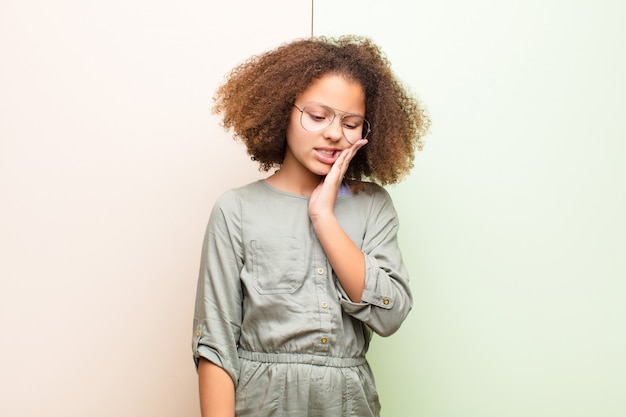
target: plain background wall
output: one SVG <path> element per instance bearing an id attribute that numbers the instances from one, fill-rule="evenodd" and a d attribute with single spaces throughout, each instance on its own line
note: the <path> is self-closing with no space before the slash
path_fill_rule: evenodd
<path id="1" fill-rule="evenodd" d="M 509 0 L 334 1 L 314 0 L 314 35 L 368 34 L 384 48 L 398 73 L 428 105 L 434 125 L 410 179 L 390 189 L 400 214 L 402 244 L 415 292 L 415 309 L 397 335 L 374 341 L 370 357 L 383 401 L 383 417 L 413 416 L 426 417 L 616 417 L 626 415 L 626 190 L 626 28 L 626 7 L 622 1 Z"/>
<path id="2" fill-rule="evenodd" d="M 0 262 L 0 417 L 52 416 L 199 416 L 195 371 L 191 357 L 192 312 L 202 237 L 212 203 L 222 191 L 261 176 L 248 158 L 242 145 L 233 142 L 210 113 L 211 96 L 227 71 L 243 59 L 294 38 L 311 36 L 311 0 L 225 1 L 155 1 L 3 0 L 0 4 Z"/>
<path id="3" fill-rule="evenodd" d="M 416 309 L 398 335 L 375 341 L 371 356 L 382 397 L 384 415 L 437 417 L 620 416 L 626 414 L 625 306 L 623 300 L 626 288 L 625 105 L 624 6 L 618 1 L 505 1 L 332 2 L 315 0 L 315 33 L 368 33 L 385 48 L 402 78 L 408 81 L 428 105 L 435 124 L 424 152 L 418 156 L 412 177 L 391 190 L 402 220 L 401 238 L 416 297 Z M 191 315 L 201 238 L 212 202 L 223 190 L 260 176 L 240 145 L 233 143 L 209 115 L 210 97 L 225 72 L 240 60 L 289 39 L 310 34 L 310 2 L 288 0 L 264 2 L 61 1 L 5 0 L 0 5 L 0 358 L 0 416 L 198 415 L 195 374 L 190 359 Z"/>

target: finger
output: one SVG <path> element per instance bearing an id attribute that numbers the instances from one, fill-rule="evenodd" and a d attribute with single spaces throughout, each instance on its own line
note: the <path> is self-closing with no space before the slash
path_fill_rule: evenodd
<path id="1" fill-rule="evenodd" d="M 356 150 L 360 149 L 368 143 L 368 140 L 366 139 L 359 139 L 352 144 L 351 148 L 353 148 Z"/>
<path id="2" fill-rule="evenodd" d="M 341 181 L 347 170 L 350 162 L 355 155 L 356 155 L 357 151 L 369 142 L 365 139 L 361 139 L 352 144 L 350 147 L 343 150 L 333 165 L 329 174 L 326 178 L 326 182 L 330 181 L 341 182 Z M 337 175 L 335 178 L 332 174 L 337 173 Z"/>
<path id="3" fill-rule="evenodd" d="M 345 165 L 347 170 L 347 165 L 361 148 L 367 144 L 367 139 L 362 139 L 357 141 L 348 148 L 343 151 L 339 158 L 337 162 L 339 162 L 343 165 Z"/>
<path id="4" fill-rule="evenodd" d="M 350 159 L 363 147 L 369 142 L 365 139 L 360 139 L 353 144 L 348 148 L 346 149 L 350 151 Z"/>

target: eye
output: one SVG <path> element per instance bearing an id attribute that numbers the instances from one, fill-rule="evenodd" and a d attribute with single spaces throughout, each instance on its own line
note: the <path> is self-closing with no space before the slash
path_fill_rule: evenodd
<path id="1" fill-rule="evenodd" d="M 325 116 L 311 113 L 307 113 L 312 120 L 317 121 L 323 121 L 327 118 Z"/>
<path id="2" fill-rule="evenodd" d="M 351 130 L 360 128 L 363 124 L 364 119 L 362 117 L 358 116 L 353 116 L 349 115 L 344 117 L 342 120 L 342 126 L 347 129 Z"/>
<path id="3" fill-rule="evenodd" d="M 315 105 L 305 106 L 304 112 L 312 122 L 317 123 L 325 123 L 332 119 L 334 113 L 329 109 L 323 106 Z"/>

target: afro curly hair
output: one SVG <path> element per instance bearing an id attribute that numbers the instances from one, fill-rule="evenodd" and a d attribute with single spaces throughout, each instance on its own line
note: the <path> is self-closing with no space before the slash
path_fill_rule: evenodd
<path id="1" fill-rule="evenodd" d="M 286 149 L 286 133 L 293 104 L 298 96 L 317 80 L 329 74 L 341 76 L 350 81 L 355 81 L 363 87 L 366 99 L 366 118 L 373 128 L 368 138 L 368 145 L 360 150 L 353 158 L 346 173 L 346 179 L 374 181 L 382 185 L 397 183 L 412 169 L 416 149 L 422 150 L 422 139 L 430 125 L 430 120 L 421 104 L 400 82 L 391 69 L 389 61 L 379 47 L 368 38 L 355 36 L 343 36 L 338 38 L 316 37 L 309 39 L 299 39 L 249 59 L 233 69 L 215 93 L 213 113 L 222 114 L 224 130 L 234 130 L 234 138 L 244 143 L 251 158 L 259 163 L 261 171 L 267 171 L 282 164 Z"/>

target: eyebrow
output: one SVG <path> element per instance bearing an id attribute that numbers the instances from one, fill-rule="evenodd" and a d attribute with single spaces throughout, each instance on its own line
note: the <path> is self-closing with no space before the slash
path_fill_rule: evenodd
<path id="1" fill-rule="evenodd" d="M 309 102 L 305 104 L 302 108 L 306 107 L 308 105 L 315 104 L 330 108 L 334 110 L 335 112 L 342 113 L 342 115 L 353 115 L 365 118 L 365 115 L 363 114 L 353 112 L 349 112 L 331 107 L 331 106 L 318 102 L 312 101 L 314 102 Z"/>

